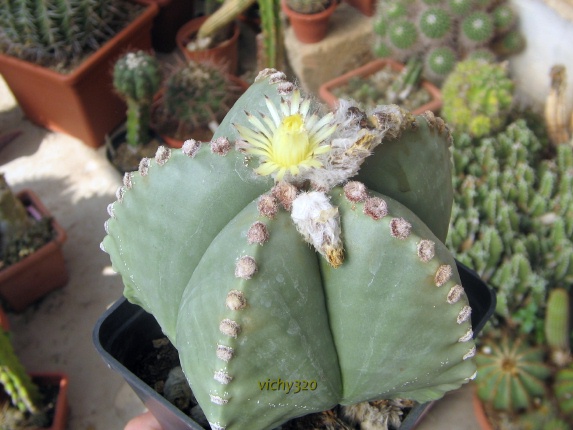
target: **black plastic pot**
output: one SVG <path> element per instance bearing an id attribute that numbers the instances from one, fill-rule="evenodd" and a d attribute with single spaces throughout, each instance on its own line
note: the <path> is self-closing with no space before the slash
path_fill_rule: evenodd
<path id="1" fill-rule="evenodd" d="M 121 298 L 100 317 L 93 331 L 93 340 L 97 350 L 111 369 L 121 374 L 145 405 L 162 425 L 163 430 L 205 430 L 199 424 L 187 416 L 139 378 L 133 371 L 136 365 L 135 361 L 140 352 L 154 339 L 164 336 L 154 317 L 146 312 L 141 308 L 128 302 L 125 298 Z M 483 327 L 495 310 L 496 300 L 494 291 L 485 284 L 475 272 L 458 262 L 458 270 L 472 309 L 471 319 L 475 337 Z M 420 421 L 434 402 L 416 405 L 408 414 L 401 426 L 401 430 L 412 430 Z"/>

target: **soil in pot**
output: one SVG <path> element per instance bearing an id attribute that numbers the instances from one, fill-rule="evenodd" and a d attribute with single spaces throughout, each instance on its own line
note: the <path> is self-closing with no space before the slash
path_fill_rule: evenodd
<path id="1" fill-rule="evenodd" d="M 431 94 L 423 87 L 418 87 L 414 89 L 406 99 L 402 101 L 390 100 L 387 96 L 387 90 L 400 74 L 387 65 L 379 71 L 366 77 L 354 77 L 350 79 L 346 85 L 332 89 L 333 94 L 339 99 L 352 99 L 356 101 L 365 109 L 373 108 L 377 105 L 398 104 L 406 110 L 411 111 L 430 102 L 431 98 Z"/>
<path id="2" fill-rule="evenodd" d="M 126 132 L 122 130 L 110 138 L 106 140 L 106 154 L 109 161 L 122 173 L 138 170 L 140 162 L 143 158 L 154 158 L 158 148 L 165 143 L 161 137 L 156 133 L 152 131 L 149 132 L 149 142 L 135 147 L 130 146 L 125 139 Z"/>
<path id="3" fill-rule="evenodd" d="M 34 213 L 35 209 L 31 206 L 27 207 L 31 217 L 35 221 L 25 235 L 19 238 L 8 245 L 7 251 L 0 256 L 0 270 L 1 270 L 23 259 L 54 239 L 55 233 L 52 224 L 52 219 L 49 217 L 42 217 L 39 213 Z"/>
<path id="4" fill-rule="evenodd" d="M 179 409 L 199 424 L 205 429 L 210 429 L 209 424 L 193 395 L 184 376 L 180 370 L 179 356 L 177 351 L 165 336 L 154 340 L 143 349 L 135 360 L 134 373 L 157 392 L 166 398 Z M 345 415 L 342 407 L 338 406 L 330 410 L 311 414 L 291 420 L 280 426 L 275 430 L 306 430 L 310 429 L 349 430 L 359 430 L 361 426 Z M 417 403 L 407 400 L 381 400 L 365 403 L 363 411 L 366 407 L 371 411 L 383 411 L 388 414 L 388 430 L 397 430 L 404 419 Z"/>

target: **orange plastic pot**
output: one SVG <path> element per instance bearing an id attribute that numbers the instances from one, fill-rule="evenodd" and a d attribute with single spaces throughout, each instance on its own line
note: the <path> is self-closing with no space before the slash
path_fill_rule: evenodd
<path id="1" fill-rule="evenodd" d="M 115 128 L 125 119 L 126 105 L 113 89 L 112 74 L 113 66 L 118 57 L 129 50 L 151 50 L 151 26 L 158 9 L 157 4 L 149 4 L 139 16 L 89 57 L 69 74 L 62 74 L 47 68 L 9 56 L 0 54 L 0 72 L 24 113 L 33 123 L 51 130 L 68 134 L 83 141 L 87 146 L 98 147 L 104 144 L 105 136 Z"/>
<path id="2" fill-rule="evenodd" d="M 375 14 L 376 4 L 375 0 L 345 0 L 347 4 L 356 9 L 366 16 L 371 17 Z"/>
<path id="3" fill-rule="evenodd" d="M 473 409 L 476 420 L 482 430 L 494 430 L 488 419 L 485 410 L 484 406 L 477 393 L 477 390 L 474 384 L 472 403 Z"/>
<path id="4" fill-rule="evenodd" d="M 50 386 L 58 386 L 58 393 L 55 405 L 54 414 L 51 426 L 46 428 L 39 428 L 36 430 L 66 430 L 69 414 L 68 391 L 68 386 L 69 378 L 67 374 L 61 373 L 31 373 L 30 375 L 35 383 L 39 385 Z"/>
<path id="5" fill-rule="evenodd" d="M 231 74 L 236 75 L 238 71 L 238 43 L 240 31 L 238 24 L 235 21 L 231 26 L 228 38 L 214 48 L 192 51 L 187 48 L 188 43 L 195 38 L 202 24 L 207 20 L 208 16 L 202 16 L 189 21 L 178 30 L 176 37 L 176 43 L 185 58 L 198 62 L 208 61 L 225 67 L 227 72 Z"/>
<path id="6" fill-rule="evenodd" d="M 403 64 L 390 59 L 379 59 L 368 63 L 356 69 L 354 69 L 338 77 L 328 81 L 319 87 L 319 95 L 322 100 L 328 104 L 331 109 L 335 109 L 338 105 L 338 98 L 334 95 L 333 90 L 347 85 L 350 80 L 355 77 L 360 77 L 365 78 L 376 73 L 388 65 L 393 71 L 400 72 L 405 66 Z M 442 105 L 442 101 L 441 90 L 429 81 L 423 80 L 421 84 L 424 89 L 431 95 L 431 100 L 427 103 L 411 111 L 411 114 L 418 115 L 428 110 L 434 113 L 438 113 Z"/>
<path id="7" fill-rule="evenodd" d="M 12 311 L 19 312 L 24 310 L 31 304 L 55 289 L 63 287 L 68 282 L 68 275 L 62 250 L 62 246 L 67 236 L 65 230 L 53 219 L 52 224 L 55 234 L 54 239 L 23 259 L 11 265 L 0 271 L 0 295 Z M 30 207 L 40 216 L 50 217 L 50 213 L 42 203 L 36 194 L 30 190 L 23 190 L 17 195 L 26 207 Z"/>
<path id="8" fill-rule="evenodd" d="M 338 4 L 337 0 L 332 0 L 328 8 L 318 13 L 312 14 L 304 14 L 296 12 L 288 6 L 286 0 L 281 0 L 281 7 L 284 13 L 288 18 L 294 33 L 298 40 L 303 43 L 317 43 L 324 39 L 328 31 L 328 26 L 330 17 L 334 12 Z"/>

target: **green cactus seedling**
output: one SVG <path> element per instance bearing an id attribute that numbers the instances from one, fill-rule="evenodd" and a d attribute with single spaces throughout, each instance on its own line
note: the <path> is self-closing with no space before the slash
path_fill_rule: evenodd
<path id="1" fill-rule="evenodd" d="M 328 8 L 332 0 L 287 0 L 287 4 L 289 8 L 296 12 L 304 14 L 311 14 L 320 12 Z"/>
<path id="2" fill-rule="evenodd" d="M 445 124 L 430 113 L 416 118 L 395 106 L 382 106 L 367 114 L 345 101 L 336 111 L 321 115 L 320 109 L 280 72 L 266 69 L 231 109 L 208 144 L 188 140 L 180 151 L 161 148 L 154 159 L 143 159 L 139 171 L 126 174 L 116 202 L 111 204 L 102 248 L 110 255 L 114 269 L 122 275 L 125 297 L 152 313 L 178 350 L 185 375 L 213 429 L 269 429 L 295 417 L 335 407 L 380 399 L 407 398 L 422 402 L 435 399 L 475 377 L 474 345 L 469 306 L 453 258 L 444 245 L 451 208 L 450 134 Z"/>
<path id="3" fill-rule="evenodd" d="M 151 108 L 155 95 L 159 89 L 162 80 L 161 67 L 158 60 L 154 56 L 143 51 L 128 52 L 115 63 L 113 75 L 113 83 L 116 90 L 126 101 L 128 106 L 127 117 L 127 142 L 131 147 L 135 147 L 146 144 L 149 139 L 149 129 L 151 117 Z"/>
<path id="4" fill-rule="evenodd" d="M 555 378 L 554 387 L 554 391 L 556 396 L 560 411 L 570 419 L 573 419 L 573 365 L 570 364 L 569 366 L 558 371 Z"/>

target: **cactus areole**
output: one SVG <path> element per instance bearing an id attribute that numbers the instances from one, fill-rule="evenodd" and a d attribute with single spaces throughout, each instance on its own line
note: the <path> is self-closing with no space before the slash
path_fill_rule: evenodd
<path id="1" fill-rule="evenodd" d="M 180 151 L 161 148 L 154 159 L 143 159 L 138 172 L 127 173 L 109 212 L 102 248 L 110 255 L 114 269 L 122 275 L 126 298 L 153 314 L 179 353 L 184 373 L 213 429 L 271 429 L 290 419 L 337 405 L 387 398 L 407 398 L 422 402 L 435 399 L 475 377 L 474 345 L 469 306 L 453 258 L 444 245 L 452 203 L 450 135 L 445 123 L 430 113 L 416 118 L 395 106 L 381 106 L 366 114 L 344 101 L 336 112 L 324 114 L 279 72 L 268 68 L 234 105 L 209 144 L 188 140 Z"/>

